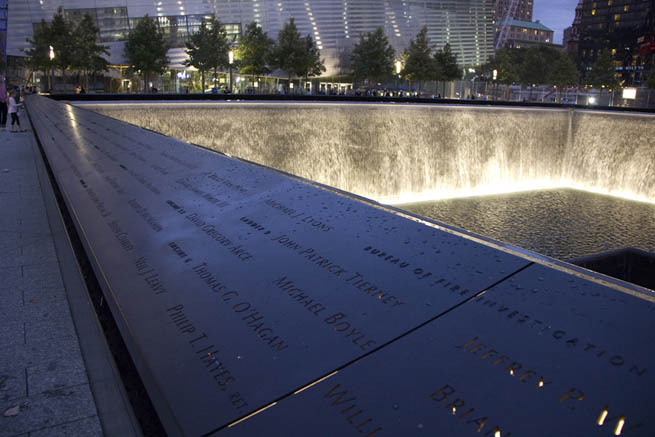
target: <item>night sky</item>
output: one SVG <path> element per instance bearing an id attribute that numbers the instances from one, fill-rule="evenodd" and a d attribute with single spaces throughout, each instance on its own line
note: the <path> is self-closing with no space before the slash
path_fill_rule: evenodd
<path id="1" fill-rule="evenodd" d="M 534 5 L 534 10 L 533 21 L 539 20 L 541 23 L 555 31 L 554 40 L 555 44 L 562 44 L 563 30 L 571 25 L 573 21 L 578 0 L 535 0 Z"/>

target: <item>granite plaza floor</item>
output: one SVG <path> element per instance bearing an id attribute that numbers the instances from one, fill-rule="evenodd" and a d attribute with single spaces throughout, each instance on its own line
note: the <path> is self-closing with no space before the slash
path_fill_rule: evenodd
<path id="1" fill-rule="evenodd" d="M 93 314 L 57 210 L 36 141 L 31 130 L 24 133 L 11 133 L 7 130 L 0 131 L 0 421 L 0 436 L 60 436 L 138 435 L 122 392 L 122 388 Z M 23 125 L 29 125 L 27 117 L 23 117 Z"/>

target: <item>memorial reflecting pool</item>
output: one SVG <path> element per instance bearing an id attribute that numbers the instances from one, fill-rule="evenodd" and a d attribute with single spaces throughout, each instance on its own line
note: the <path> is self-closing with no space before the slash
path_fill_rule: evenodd
<path id="1" fill-rule="evenodd" d="M 655 252 L 655 150 L 651 142 L 655 136 L 655 115 L 544 108 L 504 108 L 410 105 L 249 102 L 213 103 L 161 103 L 83 104 L 89 109 L 133 124 L 366 197 L 405 208 L 409 211 L 552 257 L 566 260 L 607 250 L 632 247 Z"/>
<path id="2" fill-rule="evenodd" d="M 443 200 L 439 201 L 398 205 L 403 209 L 482 235 L 555 258 L 566 260 L 615 249 L 630 247 L 655 252 L 655 205 L 570 189 L 555 189 L 507 194 Z"/>

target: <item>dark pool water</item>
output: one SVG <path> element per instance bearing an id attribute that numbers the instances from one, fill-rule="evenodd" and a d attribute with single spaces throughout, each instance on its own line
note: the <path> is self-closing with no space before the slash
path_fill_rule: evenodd
<path id="1" fill-rule="evenodd" d="M 479 234 L 555 258 L 566 260 L 624 247 L 634 247 L 655 253 L 655 205 L 569 189 L 556 189 L 499 195 L 454 199 L 401 205 L 400 208 Z"/>

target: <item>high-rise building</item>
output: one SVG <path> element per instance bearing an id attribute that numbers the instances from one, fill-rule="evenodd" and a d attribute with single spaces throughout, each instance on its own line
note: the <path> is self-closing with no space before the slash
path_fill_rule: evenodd
<path id="1" fill-rule="evenodd" d="M 650 35 L 654 32 L 651 24 L 653 11 L 655 7 L 655 0 L 583 0 L 579 39 L 578 58 L 579 63 L 583 70 L 589 71 L 603 50 L 609 50 L 616 62 L 617 71 L 624 85 L 634 85 L 642 83 L 645 79 L 650 67 L 649 58 L 640 54 L 638 41 L 642 37 Z"/>
<path id="2" fill-rule="evenodd" d="M 563 44 L 566 51 L 571 54 L 577 56 L 579 45 L 580 33 L 580 29 L 582 22 L 582 18 L 583 0 L 579 0 L 575 10 L 575 16 L 572 25 L 564 30 L 563 40 Z"/>
<path id="3" fill-rule="evenodd" d="M 509 12 L 514 12 L 508 16 L 512 19 L 531 23 L 533 15 L 534 5 L 534 0 L 494 0 L 494 20 L 498 22 L 506 17 Z M 513 11 L 509 10 L 513 7 L 512 3 L 515 3 Z"/>
<path id="4" fill-rule="evenodd" d="M 248 23 L 255 21 L 274 39 L 283 26 L 292 16 L 301 34 L 313 37 L 328 68 L 326 76 L 348 71 L 350 50 L 361 34 L 382 27 L 399 57 L 423 26 L 427 26 L 430 45 L 440 48 L 448 42 L 456 54 L 460 65 L 480 65 L 493 55 L 493 19 L 492 0 L 425 0 L 418 2 L 402 0 L 164 0 L 153 1 L 134 0 L 9 0 L 9 25 L 8 54 L 16 56 L 24 55 L 23 50 L 29 46 L 25 39 L 32 37 L 33 28 L 43 19 L 49 22 L 59 7 L 63 8 L 65 16 L 73 20 L 80 19 L 86 12 L 94 18 L 100 30 L 101 41 L 110 47 L 110 63 L 115 64 L 124 63 L 122 47 L 131 28 L 146 14 L 154 18 L 173 48 L 169 52 L 172 68 L 184 68 L 181 63 L 185 59 L 184 44 L 190 34 L 197 30 L 203 18 L 214 14 L 227 28 L 229 34 L 238 36 Z"/>

